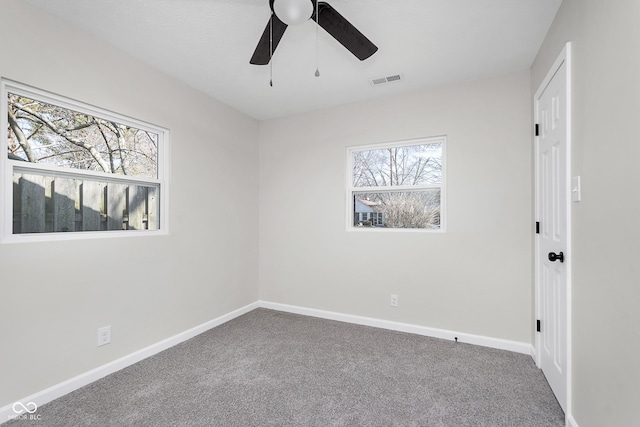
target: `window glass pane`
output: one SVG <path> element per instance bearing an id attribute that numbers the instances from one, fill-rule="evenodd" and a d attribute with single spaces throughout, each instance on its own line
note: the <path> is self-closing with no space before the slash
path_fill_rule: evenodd
<path id="1" fill-rule="evenodd" d="M 63 167 L 142 177 L 157 178 L 158 174 L 157 167 L 158 135 L 147 131 L 89 115 L 58 106 L 10 93 L 8 97 L 9 126 L 8 131 L 8 158 L 15 160 L 21 160 L 26 162 L 51 164 Z"/>
<path id="2" fill-rule="evenodd" d="M 159 186 L 146 184 L 119 182 L 106 182 L 83 177 L 63 176 L 56 176 L 49 174 L 40 174 L 36 171 L 20 170 L 13 174 L 13 234 L 85 231 L 127 230 L 158 230 L 160 225 L 159 210 Z"/>
<path id="3" fill-rule="evenodd" d="M 353 202 L 354 210 L 354 225 L 360 227 L 374 227 L 420 229 L 440 229 L 441 192 L 438 188 L 428 190 L 399 192 L 395 191 L 388 191 L 373 193 L 355 193 Z M 374 221 L 358 221 L 363 212 L 377 213 Z"/>
<path id="4" fill-rule="evenodd" d="M 425 144 L 405 146 L 399 146 L 380 149 L 356 151 L 352 152 L 353 176 L 353 187 L 377 187 L 438 184 L 442 184 L 442 142 Z"/>

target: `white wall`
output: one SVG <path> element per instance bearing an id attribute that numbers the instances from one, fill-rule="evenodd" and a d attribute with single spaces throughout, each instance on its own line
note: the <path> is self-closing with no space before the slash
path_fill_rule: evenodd
<path id="1" fill-rule="evenodd" d="M 638 425 L 640 394 L 640 267 L 638 260 L 640 256 L 640 179 L 638 175 L 640 154 L 640 24 L 640 3 L 636 0 L 620 0 L 604 2 L 600 0 L 565 0 L 532 67 L 532 94 L 536 90 L 566 42 L 571 40 L 573 55 L 573 144 L 572 163 L 573 175 L 582 176 L 582 201 L 573 205 L 573 331 L 573 394 L 571 413 L 580 427 Z"/>
<path id="2" fill-rule="evenodd" d="M 531 344 L 532 272 L 532 183 L 530 79 L 528 70 L 510 75 L 433 89 L 260 123 L 260 292 L 262 300 L 403 322 L 523 342 Z M 345 212 L 346 148 L 354 145 L 401 140 L 447 134 L 447 229 L 446 233 L 347 232 Z M 391 308 L 389 301 L 391 293 L 399 295 L 399 307 Z"/>
<path id="3" fill-rule="evenodd" d="M 4 0 L 0 4 L 0 38 L 4 46 L 0 61 L 0 76 L 35 86 L 168 128 L 171 133 L 171 232 L 169 236 L 0 245 L 0 407 L 231 311 L 258 299 L 257 207 L 258 125 L 256 121 L 189 88 L 20 1 Z M 96 345 L 98 327 L 112 325 L 112 343 L 99 349 Z"/>

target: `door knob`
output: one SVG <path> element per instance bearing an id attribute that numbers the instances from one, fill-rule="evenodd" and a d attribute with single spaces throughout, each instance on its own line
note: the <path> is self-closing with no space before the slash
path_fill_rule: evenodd
<path id="1" fill-rule="evenodd" d="M 557 261 L 558 259 L 561 263 L 564 262 L 564 256 L 563 252 L 560 252 L 557 254 L 553 252 L 550 252 L 548 255 L 548 259 L 553 262 Z"/>

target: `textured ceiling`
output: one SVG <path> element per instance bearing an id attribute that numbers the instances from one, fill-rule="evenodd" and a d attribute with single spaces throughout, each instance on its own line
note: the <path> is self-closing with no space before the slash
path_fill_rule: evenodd
<path id="1" fill-rule="evenodd" d="M 25 0 L 30 3 L 99 37 L 160 70 L 257 119 L 275 118 L 426 87 L 499 75 L 526 69 L 530 66 L 562 0 L 325 0 L 379 47 L 379 51 L 362 63 L 320 28 L 312 21 L 288 28 L 273 57 L 273 87 L 269 87 L 270 67 L 250 65 L 249 60 L 270 16 L 268 0 Z M 402 73 L 403 81 L 377 86 L 370 85 L 369 79 Z M 321 75 L 314 77 L 317 61 Z"/>

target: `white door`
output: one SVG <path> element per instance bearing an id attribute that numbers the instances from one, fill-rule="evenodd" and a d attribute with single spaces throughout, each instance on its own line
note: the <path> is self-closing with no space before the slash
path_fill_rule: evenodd
<path id="1" fill-rule="evenodd" d="M 536 115 L 538 126 L 537 149 L 537 197 L 536 206 L 538 222 L 536 275 L 537 293 L 537 311 L 540 329 L 537 340 L 538 363 L 562 407 L 566 412 L 568 375 L 567 376 L 568 304 L 569 293 L 568 284 L 569 205 L 568 122 L 569 118 L 568 105 L 567 59 L 555 64 L 545 82 L 536 95 Z"/>

